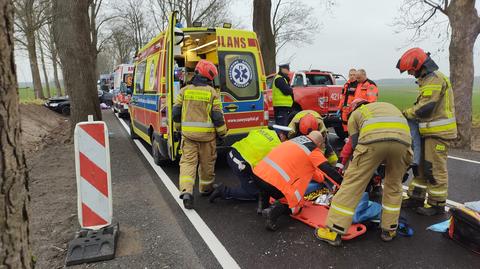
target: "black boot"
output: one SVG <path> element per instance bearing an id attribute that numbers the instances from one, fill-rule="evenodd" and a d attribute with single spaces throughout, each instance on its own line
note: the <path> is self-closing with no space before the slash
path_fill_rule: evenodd
<path id="1" fill-rule="evenodd" d="M 402 201 L 402 208 L 416 208 L 423 207 L 424 203 L 424 200 L 414 198 L 410 197 L 405 199 Z"/>
<path id="2" fill-rule="evenodd" d="M 426 204 L 424 207 L 418 207 L 416 210 L 417 213 L 421 215 L 428 216 L 441 215 L 445 213 L 445 206 L 434 206 Z"/>
<path id="3" fill-rule="evenodd" d="M 270 206 L 269 202 L 270 196 L 266 194 L 261 192 L 260 191 L 258 199 L 257 214 L 261 215 L 263 210 Z"/>
<path id="4" fill-rule="evenodd" d="M 215 184 L 213 187 L 213 191 L 210 195 L 209 197 L 209 201 L 210 203 L 214 203 L 215 200 L 220 197 L 225 198 L 225 192 L 226 186 L 225 186 L 221 183 L 217 185 Z"/>
<path id="5" fill-rule="evenodd" d="M 288 206 L 280 203 L 276 202 L 267 208 L 262 211 L 262 214 L 265 219 L 265 227 L 267 230 L 276 231 L 279 227 L 278 223 L 277 223 L 280 216 L 284 215 L 288 215 L 290 214 L 290 210 Z"/>
<path id="6" fill-rule="evenodd" d="M 185 193 L 180 196 L 180 197 L 183 201 L 184 207 L 187 209 L 194 209 L 194 196 L 192 194 L 188 193 Z"/>

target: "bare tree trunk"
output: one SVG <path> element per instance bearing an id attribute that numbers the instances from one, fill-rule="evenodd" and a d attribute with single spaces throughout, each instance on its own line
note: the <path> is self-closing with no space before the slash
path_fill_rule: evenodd
<path id="1" fill-rule="evenodd" d="M 36 50 L 36 46 L 35 33 L 33 32 L 29 32 L 27 33 L 26 34 L 27 44 L 27 48 L 29 59 L 32 76 L 33 84 L 36 99 L 37 98 L 43 99 L 45 98 L 43 92 L 38 64 Z"/>
<path id="2" fill-rule="evenodd" d="M 46 96 L 47 98 L 51 98 L 50 88 L 47 71 L 46 69 L 44 53 L 42 44 L 40 40 L 40 36 L 38 33 L 38 44 L 39 46 L 41 63 L 44 77 L 46 92 L 47 93 Z"/>
<path id="3" fill-rule="evenodd" d="M 28 207 L 28 174 L 20 138 L 21 130 L 20 125 L 16 76 L 14 56 L 13 19 L 13 6 L 11 1 L 0 1 L 0 48 L 0 98 L 0 228 L 1 232 L 0 239 L 0 268 L 32 268 L 32 263 L 29 245 Z"/>
<path id="4" fill-rule="evenodd" d="M 55 55 L 55 59 L 52 62 L 53 73 L 54 77 L 54 81 L 56 89 L 56 94 L 57 96 L 61 96 L 63 95 L 60 82 L 58 76 L 58 66 L 56 57 L 56 53 Z"/>
<path id="5" fill-rule="evenodd" d="M 475 9 L 475 1 L 471 0 L 456 0 L 451 2 L 446 11 L 449 19 L 452 30 L 451 41 L 449 47 L 450 75 L 453 89 L 455 96 L 455 105 L 459 139 L 455 142 L 457 147 L 466 148 L 471 148 L 472 120 L 472 96 L 474 76 L 473 50 L 475 41 L 480 31 L 480 20 Z"/>
<path id="6" fill-rule="evenodd" d="M 49 42 L 50 58 L 52 62 L 52 65 L 54 77 L 54 81 L 56 89 L 56 94 L 57 96 L 61 96 L 63 95 L 60 82 L 58 76 L 58 54 L 56 46 L 54 41 L 53 30 L 51 25 L 50 24 L 48 28 L 49 34 Z"/>
<path id="7" fill-rule="evenodd" d="M 95 71 L 96 67 L 95 54 L 92 49 L 89 16 L 89 1 L 63 0 L 55 0 L 53 3 L 54 16 L 53 21 L 53 28 L 54 36 L 63 69 L 65 87 L 68 91 L 71 102 L 71 120 L 72 126 L 81 121 L 86 121 L 88 115 L 93 115 L 96 120 L 102 119 L 96 87 L 96 82 Z"/>
<path id="8" fill-rule="evenodd" d="M 254 8 L 253 15 L 253 28 L 256 33 L 258 37 L 263 58 L 265 67 L 265 71 L 267 74 L 274 73 L 276 69 L 276 57 L 275 52 L 276 50 L 275 41 L 272 30 L 271 21 L 271 0 L 254 0 L 253 3 Z"/>

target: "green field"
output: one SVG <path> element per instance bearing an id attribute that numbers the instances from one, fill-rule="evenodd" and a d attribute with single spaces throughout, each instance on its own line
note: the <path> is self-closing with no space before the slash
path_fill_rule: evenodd
<path id="1" fill-rule="evenodd" d="M 412 105 L 416 100 L 418 93 L 418 91 L 415 85 L 410 86 L 404 85 L 379 85 L 379 101 L 389 102 L 397 106 L 402 110 Z M 480 124 L 480 87 L 477 86 L 474 90 L 473 95 L 473 122 L 476 126 Z"/>
<path id="2" fill-rule="evenodd" d="M 31 88 L 19 88 L 19 95 L 20 103 L 38 103 L 42 104 L 44 102 L 41 100 L 35 99 L 35 96 L 33 88 L 29 87 Z M 50 88 L 50 96 L 55 96 L 56 94 L 56 88 Z M 47 92 L 45 88 L 43 89 L 44 93 L 44 96 L 47 96 Z"/>

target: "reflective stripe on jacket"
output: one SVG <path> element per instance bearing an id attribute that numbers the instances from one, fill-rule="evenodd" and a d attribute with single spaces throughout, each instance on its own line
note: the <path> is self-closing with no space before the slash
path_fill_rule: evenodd
<path id="1" fill-rule="evenodd" d="M 376 102 L 361 106 L 351 114 L 348 124 L 348 129 L 350 136 L 357 134 L 359 134 L 358 143 L 361 144 L 368 144 L 381 141 L 397 141 L 411 146 L 411 139 L 410 130 L 407 121 L 398 108 L 389 103 L 381 102 Z"/>
<path id="2" fill-rule="evenodd" d="M 328 130 L 326 127 L 320 114 L 315 111 L 311 110 L 304 110 L 297 113 L 289 124 L 288 127 L 292 129 L 287 136 L 289 139 L 293 138 L 299 135 L 301 135 L 298 130 L 299 128 L 299 123 L 302 118 L 308 114 L 312 115 L 316 118 L 318 122 L 318 126 L 317 130 L 321 132 L 324 136 L 328 134 Z M 334 166 L 338 160 L 338 156 L 336 155 L 335 151 L 325 145 L 326 146 L 323 152 L 329 163 Z"/>
<path id="3" fill-rule="evenodd" d="M 219 93 L 213 88 L 209 86 L 201 86 L 187 85 L 186 87 L 182 88 L 176 99 L 173 110 L 181 108 L 181 128 L 182 134 L 189 139 L 196 141 L 209 141 L 214 140 L 217 134 L 221 136 L 225 135 L 227 131 L 223 115 L 221 102 L 219 97 Z"/>
<path id="4" fill-rule="evenodd" d="M 272 149 L 281 144 L 281 143 L 276 132 L 272 130 L 266 129 L 260 129 L 256 130 L 253 130 L 249 132 L 248 136 L 237 142 L 232 145 L 240 154 L 243 158 L 243 159 L 249 163 L 251 167 L 255 167 Z"/>
<path id="5" fill-rule="evenodd" d="M 283 143 L 275 148 L 261 161 L 257 165 L 253 170 L 256 176 L 273 186 L 283 193 L 293 213 L 296 213 L 303 202 L 303 196 L 312 178 L 319 180 L 318 173 L 323 173 L 318 168 L 319 165 L 327 161 L 321 152 L 311 140 L 305 136 L 299 136 Z"/>
<path id="6" fill-rule="evenodd" d="M 282 76 L 278 74 L 277 74 L 274 79 L 273 83 L 272 84 L 272 102 L 274 107 L 291 107 L 293 104 L 293 100 L 292 96 L 288 95 L 284 95 L 280 89 L 275 85 L 275 81 L 278 79 L 282 79 L 286 81 L 286 79 Z"/>

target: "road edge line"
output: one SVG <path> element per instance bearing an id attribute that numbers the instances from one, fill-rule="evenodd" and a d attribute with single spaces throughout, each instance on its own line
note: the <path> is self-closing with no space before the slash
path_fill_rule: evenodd
<path id="1" fill-rule="evenodd" d="M 480 161 L 478 161 L 462 158 L 448 155 L 448 158 L 461 161 L 468 162 L 476 164 L 480 164 Z"/>
<path id="2" fill-rule="evenodd" d="M 169 177 L 161 167 L 155 164 L 150 154 L 138 139 L 133 141 L 162 182 L 196 230 L 200 235 L 219 263 L 224 268 L 241 268 L 238 264 L 219 240 L 200 216 L 195 210 L 188 210 L 183 207 L 183 201 L 179 198 L 180 192 Z M 126 123 L 115 113 L 115 115 L 122 125 L 129 135 L 130 134 L 130 130 Z"/>

